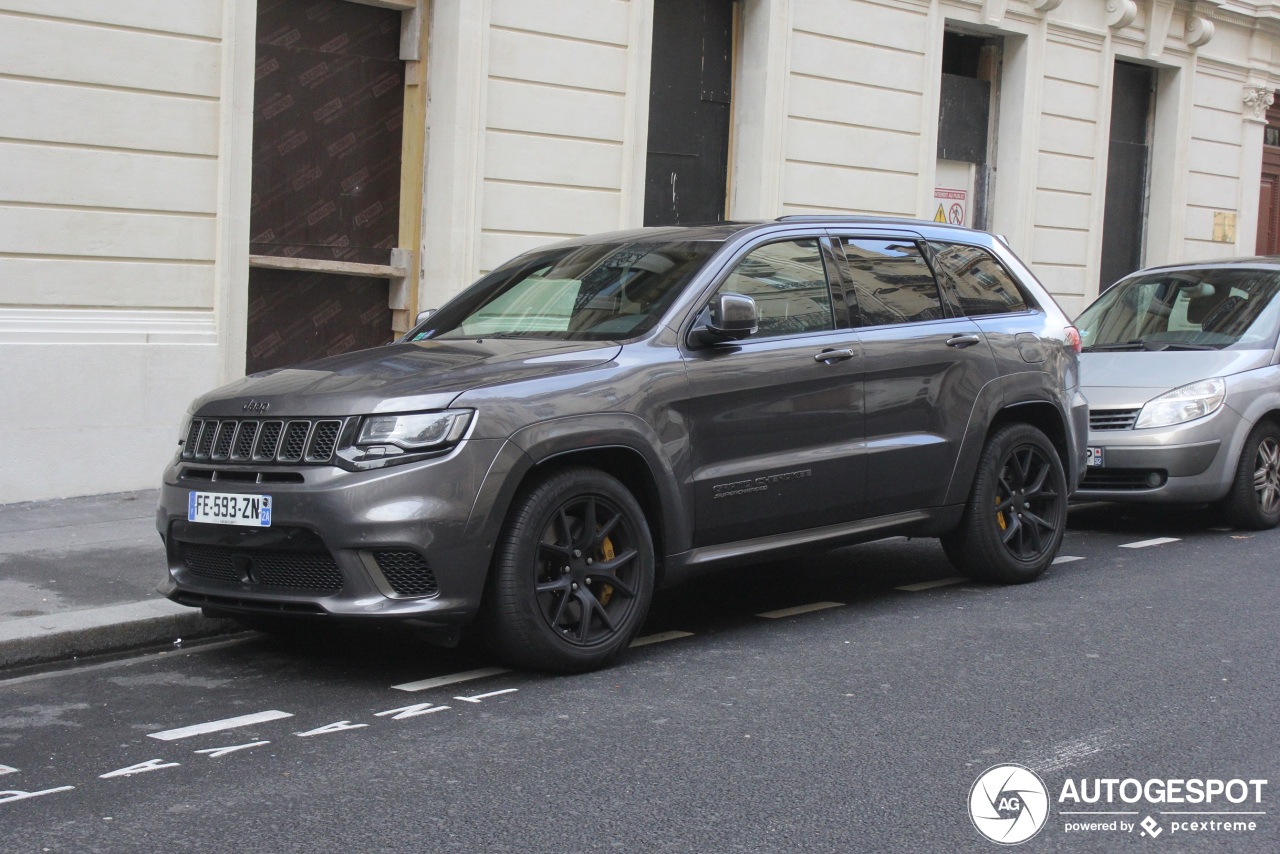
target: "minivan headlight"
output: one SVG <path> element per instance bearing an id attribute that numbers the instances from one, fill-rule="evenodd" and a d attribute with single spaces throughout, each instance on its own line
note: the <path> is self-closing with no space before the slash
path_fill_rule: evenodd
<path id="1" fill-rule="evenodd" d="M 1211 378 L 1186 385 L 1167 392 L 1146 403 L 1142 409 L 1134 426 L 1135 429 L 1170 426 L 1187 422 L 1207 416 L 1220 408 L 1225 398 L 1225 381 L 1220 378 Z"/>
<path id="2" fill-rule="evenodd" d="M 447 410 L 445 411 L 369 416 L 364 419 L 356 442 L 358 446 L 392 445 L 408 451 L 423 451 L 441 448 L 454 444 L 462 438 L 474 414 L 474 410 Z"/>

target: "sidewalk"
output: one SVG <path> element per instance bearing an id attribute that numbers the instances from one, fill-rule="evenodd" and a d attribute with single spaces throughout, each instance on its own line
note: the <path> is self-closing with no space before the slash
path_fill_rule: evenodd
<path id="1" fill-rule="evenodd" d="M 154 522 L 157 492 L 152 490 L 68 499 L 0 505 L 0 670 L 163 644 L 240 630 L 233 621 L 205 619 L 199 610 L 174 604 L 154 591 L 166 572 L 164 553 Z"/>

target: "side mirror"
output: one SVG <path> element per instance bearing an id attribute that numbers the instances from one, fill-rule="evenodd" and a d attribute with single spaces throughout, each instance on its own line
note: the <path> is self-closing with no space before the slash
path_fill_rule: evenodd
<path id="1" fill-rule="evenodd" d="M 405 343 L 411 340 L 411 337 L 418 326 L 436 312 L 436 309 L 426 309 L 421 311 L 416 315 L 414 323 L 406 333 L 390 343 Z"/>
<path id="2" fill-rule="evenodd" d="M 751 297 L 735 293 L 719 293 L 714 301 L 702 313 L 690 334 L 690 342 L 696 346 L 708 346 L 747 338 L 758 330 L 758 311 L 755 301 Z"/>

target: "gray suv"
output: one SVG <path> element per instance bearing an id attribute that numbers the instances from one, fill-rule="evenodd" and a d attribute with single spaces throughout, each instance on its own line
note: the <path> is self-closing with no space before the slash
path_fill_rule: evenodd
<path id="1" fill-rule="evenodd" d="M 158 519 L 170 566 L 160 591 L 177 602 L 270 625 L 271 620 L 326 618 L 397 620 L 440 630 L 447 639 L 474 621 L 499 657 L 510 665 L 569 672 L 604 666 L 626 649 L 644 620 L 653 590 L 703 571 L 895 535 L 939 536 L 950 560 L 970 578 L 1027 582 L 1044 572 L 1060 547 L 1071 493 L 1082 473 L 1088 414 L 1077 381 L 1078 334 L 1041 285 L 1000 239 L 981 232 L 917 221 L 856 217 L 787 217 L 775 222 L 647 229 L 574 239 L 523 254 L 481 279 L 392 345 L 246 377 L 196 400 L 164 479 Z"/>

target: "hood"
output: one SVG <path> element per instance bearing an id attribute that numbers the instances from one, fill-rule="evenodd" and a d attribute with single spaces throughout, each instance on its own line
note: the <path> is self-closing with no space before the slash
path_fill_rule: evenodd
<path id="1" fill-rule="evenodd" d="M 1270 350 L 1218 350 L 1212 351 L 1155 351 L 1087 352 L 1080 354 L 1079 360 L 1082 391 L 1093 407 L 1136 407 L 1166 391 L 1204 379 L 1227 376 L 1269 365 L 1272 354 Z"/>
<path id="2" fill-rule="evenodd" d="M 537 378 L 591 367 L 615 359 L 622 346 L 611 343 L 488 338 L 481 340 L 448 340 L 405 343 L 340 355 L 294 367 L 251 375 L 198 398 L 192 406 L 196 414 L 216 416 L 329 416 L 445 409 L 458 394 L 475 388 Z"/>

